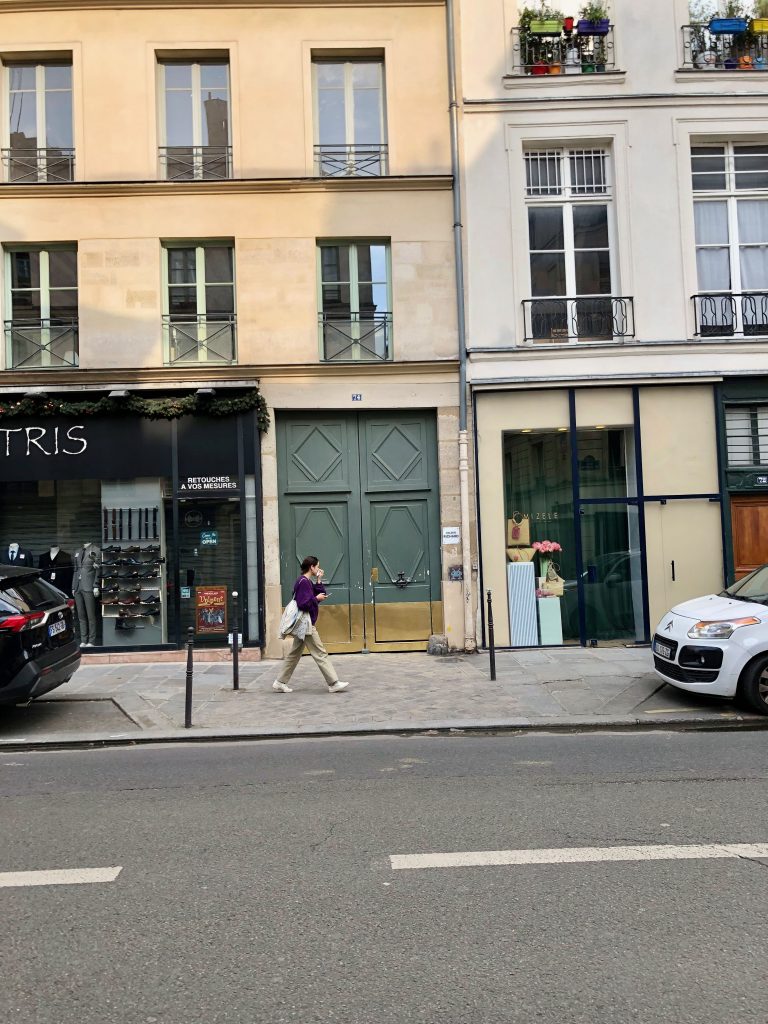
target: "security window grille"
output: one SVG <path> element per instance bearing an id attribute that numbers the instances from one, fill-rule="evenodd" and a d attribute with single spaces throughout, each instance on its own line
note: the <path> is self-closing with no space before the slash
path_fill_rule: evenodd
<path id="1" fill-rule="evenodd" d="M 734 406 L 726 407 L 726 431 L 728 466 L 733 467 L 768 467 L 768 405 L 756 405 L 754 406 Z"/>
<path id="2" fill-rule="evenodd" d="M 323 243 L 319 245 L 320 310 L 319 315 L 323 355 L 325 360 L 348 361 L 373 361 L 391 359 L 391 314 L 389 245 L 381 242 L 356 242 L 352 243 Z"/>
<path id="3" fill-rule="evenodd" d="M 70 62 L 11 64 L 6 66 L 8 116 L 6 138 L 3 151 L 6 181 L 19 183 L 58 182 L 72 181 L 74 163 L 72 101 L 72 67 Z"/>
<path id="4" fill-rule="evenodd" d="M 379 176 L 387 173 L 387 154 L 384 93 L 384 66 L 381 60 L 352 60 L 340 61 L 315 59 L 313 63 L 315 146 L 316 172 L 322 176 Z"/>
<path id="5" fill-rule="evenodd" d="M 161 113 L 161 143 L 160 154 L 164 177 L 169 180 L 213 180 L 230 178 L 232 174 L 230 128 L 229 64 L 221 61 L 199 62 L 163 61 L 159 65 L 162 98 Z"/>
<path id="6" fill-rule="evenodd" d="M 561 150 L 527 151 L 525 155 L 526 179 L 526 196 L 578 196 L 605 195 L 609 192 L 608 169 L 608 153 L 601 149 L 584 149 L 580 150 Z"/>
<path id="7" fill-rule="evenodd" d="M 6 252 L 6 269 L 9 286 L 8 307 L 12 318 L 4 323 L 9 351 L 9 365 L 13 368 L 41 368 L 77 365 L 78 357 L 77 327 L 78 305 L 77 250 L 73 245 L 56 247 L 11 249 Z"/>
<path id="8" fill-rule="evenodd" d="M 233 362 L 235 358 L 235 323 L 234 252 L 232 246 L 224 244 L 166 246 L 167 272 L 167 295 L 168 361 L 172 363 L 193 361 L 212 362 Z"/>
<path id="9" fill-rule="evenodd" d="M 751 336 L 768 334 L 768 146 L 729 144 L 691 147 L 692 183 L 694 194 L 695 237 L 699 294 L 695 297 L 698 333 L 703 336 Z"/>

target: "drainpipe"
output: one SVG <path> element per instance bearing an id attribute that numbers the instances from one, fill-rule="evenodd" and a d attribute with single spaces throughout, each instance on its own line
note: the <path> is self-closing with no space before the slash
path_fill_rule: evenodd
<path id="1" fill-rule="evenodd" d="M 454 0 L 446 0 L 446 19 L 450 128 L 451 157 L 453 184 L 453 222 L 456 293 L 456 304 L 460 370 L 459 393 L 459 463 L 464 622 L 464 650 L 473 651 L 476 647 L 472 594 L 471 542 L 469 467 L 467 419 L 467 362 L 464 282 L 461 170 L 459 144 L 459 112 L 456 76 L 456 46 L 454 8 Z"/>

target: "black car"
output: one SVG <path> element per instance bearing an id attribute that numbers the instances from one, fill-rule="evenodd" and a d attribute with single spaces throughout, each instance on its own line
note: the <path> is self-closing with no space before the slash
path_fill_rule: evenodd
<path id="1" fill-rule="evenodd" d="M 79 666 L 81 655 L 74 628 L 74 602 L 44 579 L 33 569 L 0 565 L 0 704 L 12 704 L 31 700 L 68 681 Z"/>

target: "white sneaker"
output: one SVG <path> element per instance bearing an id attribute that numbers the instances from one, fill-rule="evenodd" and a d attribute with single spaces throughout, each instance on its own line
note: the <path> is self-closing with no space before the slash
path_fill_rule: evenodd
<path id="1" fill-rule="evenodd" d="M 329 692 L 332 693 L 340 692 L 344 690 L 349 686 L 348 682 L 337 681 L 336 683 L 329 687 Z"/>
<path id="2" fill-rule="evenodd" d="M 290 693 L 294 691 L 286 684 L 279 681 L 275 681 L 272 685 L 273 691 L 283 693 Z"/>

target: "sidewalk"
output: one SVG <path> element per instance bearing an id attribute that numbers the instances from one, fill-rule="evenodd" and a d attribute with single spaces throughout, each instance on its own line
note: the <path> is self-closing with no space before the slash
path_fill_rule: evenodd
<path id="1" fill-rule="evenodd" d="M 728 701 L 686 694 L 662 683 L 652 672 L 649 649 L 608 647 L 506 652 L 497 653 L 497 681 L 490 681 L 488 653 L 433 658 L 425 654 L 348 655 L 334 659 L 342 678 L 351 681 L 348 692 L 330 695 L 311 659 L 304 657 L 293 678 L 294 693 L 277 695 L 270 689 L 280 663 L 273 661 L 241 664 L 240 692 L 233 691 L 231 664 L 196 664 L 194 675 L 193 729 L 184 730 L 185 666 L 176 664 L 84 666 L 70 682 L 27 708 L 4 709 L 0 715 L 0 748 L 239 738 L 252 738 L 439 730 L 646 728 L 725 728 L 745 725 L 768 728 L 768 719 L 743 712 Z"/>

